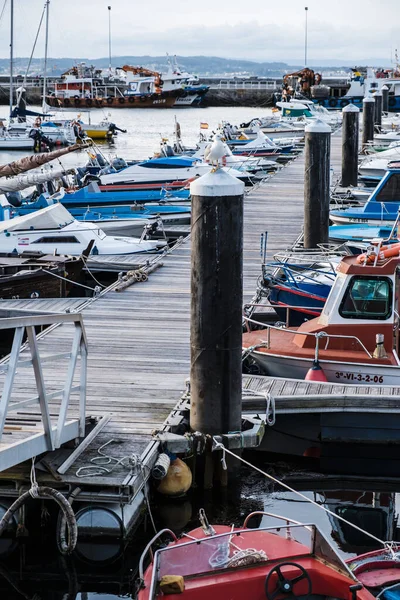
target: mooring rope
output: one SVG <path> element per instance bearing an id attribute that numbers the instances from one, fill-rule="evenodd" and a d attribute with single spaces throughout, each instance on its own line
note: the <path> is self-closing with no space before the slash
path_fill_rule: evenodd
<path id="1" fill-rule="evenodd" d="M 213 450 L 222 450 L 222 456 L 221 460 L 223 468 L 226 469 L 226 454 L 229 454 L 250 468 L 256 471 L 265 477 L 271 480 L 275 483 L 283 487 L 292 493 L 297 495 L 311 504 L 328 514 L 343 522 L 374 540 L 388 549 L 393 555 L 395 554 L 393 546 L 394 546 L 393 542 L 381 540 L 381 539 L 352 523 L 344 518 L 316 502 L 278 479 L 272 475 L 264 471 L 228 449 L 224 445 L 213 438 Z"/>

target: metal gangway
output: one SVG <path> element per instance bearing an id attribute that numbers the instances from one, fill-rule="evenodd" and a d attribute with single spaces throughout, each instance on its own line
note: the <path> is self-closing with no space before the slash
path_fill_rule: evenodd
<path id="1" fill-rule="evenodd" d="M 0 318 L 0 336 L 3 342 L 8 335 L 13 340 L 10 354 L 0 362 L 0 472 L 48 451 L 55 450 L 68 441 L 84 437 L 85 431 L 86 378 L 87 366 L 87 341 L 81 314 L 58 314 L 31 315 L 6 318 Z M 69 348 L 55 348 L 52 354 L 41 352 L 40 339 L 43 328 L 64 326 L 70 329 L 68 340 Z M 27 386 L 26 369 L 30 369 L 32 385 Z"/>

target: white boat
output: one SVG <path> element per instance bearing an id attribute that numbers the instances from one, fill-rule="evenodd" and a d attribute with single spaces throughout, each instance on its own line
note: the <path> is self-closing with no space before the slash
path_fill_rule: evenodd
<path id="1" fill-rule="evenodd" d="M 100 176 L 101 185 L 148 183 L 148 184 L 157 183 L 167 184 L 178 181 L 185 182 L 210 172 L 210 165 L 196 158 L 188 157 L 173 156 L 167 157 L 156 158 L 129 166 L 116 172 Z M 248 183 L 249 179 L 247 174 L 232 168 L 224 168 L 229 174 L 242 180 Z"/>
<path id="2" fill-rule="evenodd" d="M 334 129 L 340 126 L 342 121 L 341 113 L 332 113 L 322 106 L 316 104 L 310 100 L 304 99 L 293 99 L 289 102 L 284 102 L 282 101 L 276 102 L 276 106 L 281 109 L 281 121 L 290 124 L 295 124 L 296 126 L 305 128 L 305 126 L 317 119 L 322 120 Z"/>
<path id="3" fill-rule="evenodd" d="M 159 250 L 167 244 L 163 241 L 150 241 L 129 237 L 117 237 L 109 236 L 94 223 L 76 221 L 71 215 L 61 204 L 55 204 L 28 215 L 14 218 L 0 223 L 0 253 L 20 253 L 24 251 L 34 251 L 46 254 L 58 253 L 79 256 L 88 246 L 91 240 L 95 242 L 91 251 L 93 255 L 122 255 L 152 252 Z"/>
<path id="4" fill-rule="evenodd" d="M 183 90 L 183 93 L 176 98 L 174 106 L 192 106 L 199 105 L 202 101 L 210 86 L 200 84 L 198 76 L 187 72 L 178 65 L 176 55 L 172 58 L 167 55 L 168 59 L 168 70 L 164 73 L 161 74 L 163 85 L 162 87 L 164 92 Z"/>
<path id="5" fill-rule="evenodd" d="M 273 117 L 265 118 L 254 119 L 247 124 L 243 123 L 238 129 L 239 131 L 250 139 L 254 139 L 257 135 L 258 127 L 268 136 L 275 141 L 276 139 L 293 140 L 298 140 L 304 138 L 304 128 L 300 125 L 283 122 Z"/>
<path id="6" fill-rule="evenodd" d="M 4 127 L 0 129 L 0 150 L 33 150 L 34 146 L 34 139 L 30 137 L 25 131 L 20 133 L 10 133 L 8 129 Z"/>

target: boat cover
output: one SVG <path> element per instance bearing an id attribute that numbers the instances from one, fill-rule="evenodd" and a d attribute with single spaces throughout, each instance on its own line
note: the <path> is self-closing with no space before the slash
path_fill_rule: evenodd
<path id="1" fill-rule="evenodd" d="M 0 234 L 9 231 L 43 230 L 44 229 L 50 230 L 61 229 L 75 220 L 62 204 L 55 204 L 27 215 L 0 222 Z"/>

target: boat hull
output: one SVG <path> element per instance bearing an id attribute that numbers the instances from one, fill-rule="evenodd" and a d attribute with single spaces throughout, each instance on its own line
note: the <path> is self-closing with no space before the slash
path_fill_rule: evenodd
<path id="1" fill-rule="evenodd" d="M 102 109 L 107 108 L 128 108 L 132 109 L 147 108 L 169 108 L 174 106 L 176 99 L 180 95 L 172 91 L 170 92 L 164 92 L 160 94 L 153 94 L 138 96 L 133 95 L 116 97 L 100 98 L 67 98 L 51 96 L 46 97 L 47 104 L 55 108 L 88 108 L 93 109 L 98 108 Z"/>
<path id="2" fill-rule="evenodd" d="M 324 360 L 318 360 L 327 378 L 328 382 L 361 385 L 377 385 L 400 386 L 400 367 L 385 365 L 378 365 L 363 363 L 358 363 L 340 362 Z M 282 355 L 278 355 L 257 351 L 251 352 L 251 356 L 259 367 L 262 374 L 274 377 L 290 378 L 297 379 L 304 379 L 308 371 L 312 366 L 312 360 L 308 358 L 300 358 Z"/>
<path id="3" fill-rule="evenodd" d="M 352 104 L 356 106 L 361 110 L 363 109 L 363 96 L 356 96 L 350 97 L 344 96 L 342 97 L 314 98 L 312 99 L 314 103 L 324 107 L 331 110 L 340 110 L 349 104 Z M 389 95 L 389 104 L 388 108 L 389 112 L 398 112 L 400 109 L 400 96 Z"/>

